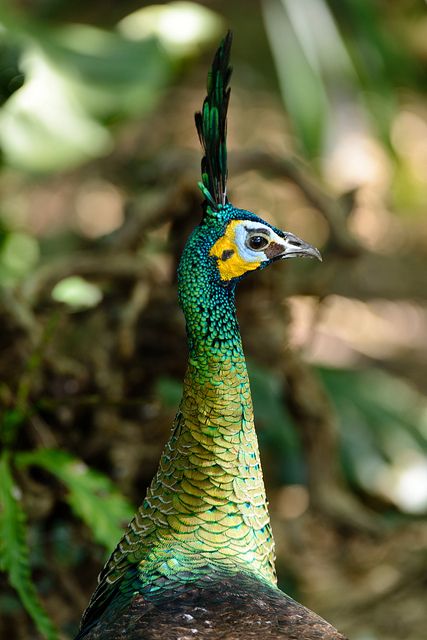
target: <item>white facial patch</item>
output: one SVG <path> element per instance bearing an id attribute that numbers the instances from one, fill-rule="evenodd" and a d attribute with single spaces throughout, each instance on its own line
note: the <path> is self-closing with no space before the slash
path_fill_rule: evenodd
<path id="1" fill-rule="evenodd" d="M 270 239 L 270 241 L 284 246 L 284 239 L 282 238 L 269 227 L 260 222 L 245 220 L 235 227 L 235 244 L 242 259 L 248 262 L 258 262 L 267 261 L 269 259 L 264 251 L 260 250 L 256 251 L 249 248 L 246 243 L 248 236 L 248 230 L 253 233 L 258 231 Z"/>

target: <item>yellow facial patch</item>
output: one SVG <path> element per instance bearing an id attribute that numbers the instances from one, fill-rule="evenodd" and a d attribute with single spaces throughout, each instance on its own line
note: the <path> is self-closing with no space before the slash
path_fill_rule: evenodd
<path id="1" fill-rule="evenodd" d="M 238 220 L 234 220 L 228 224 L 224 235 L 218 239 L 211 249 L 210 255 L 217 258 L 217 263 L 220 274 L 221 280 L 228 281 L 233 278 L 241 276 L 249 271 L 257 269 L 260 265 L 261 261 L 254 262 L 245 260 L 240 254 L 238 247 L 235 241 L 235 228 L 242 222 Z"/>

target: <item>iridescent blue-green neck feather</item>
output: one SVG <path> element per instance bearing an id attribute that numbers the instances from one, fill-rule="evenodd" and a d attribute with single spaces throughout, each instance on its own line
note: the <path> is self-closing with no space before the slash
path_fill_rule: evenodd
<path id="1" fill-rule="evenodd" d="M 188 240 L 181 259 L 178 271 L 178 293 L 180 304 L 185 315 L 190 359 L 215 348 L 219 351 L 219 345 L 224 350 L 223 355 L 227 355 L 227 350 L 238 349 L 241 353 L 241 342 L 235 309 L 235 282 L 225 286 L 221 283 L 215 259 L 209 255 L 211 248 L 224 232 L 226 222 L 215 217 L 210 217 L 195 229 Z M 228 217 L 232 216 L 233 209 L 230 204 L 223 208 L 229 210 Z"/>

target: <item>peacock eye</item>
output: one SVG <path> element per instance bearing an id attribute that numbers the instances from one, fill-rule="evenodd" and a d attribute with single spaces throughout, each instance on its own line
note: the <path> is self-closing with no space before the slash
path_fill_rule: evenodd
<path id="1" fill-rule="evenodd" d="M 270 242 L 269 238 L 263 235 L 258 234 L 254 234 L 249 236 L 246 240 L 246 245 L 251 249 L 255 251 L 260 251 L 264 249 Z"/>

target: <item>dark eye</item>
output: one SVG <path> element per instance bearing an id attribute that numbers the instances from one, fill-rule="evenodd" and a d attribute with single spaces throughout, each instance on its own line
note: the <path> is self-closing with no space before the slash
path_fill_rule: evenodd
<path id="1" fill-rule="evenodd" d="M 269 239 L 263 235 L 255 234 L 257 235 L 252 235 L 248 237 L 246 241 L 246 245 L 251 249 L 257 251 L 264 249 L 269 243 Z"/>

